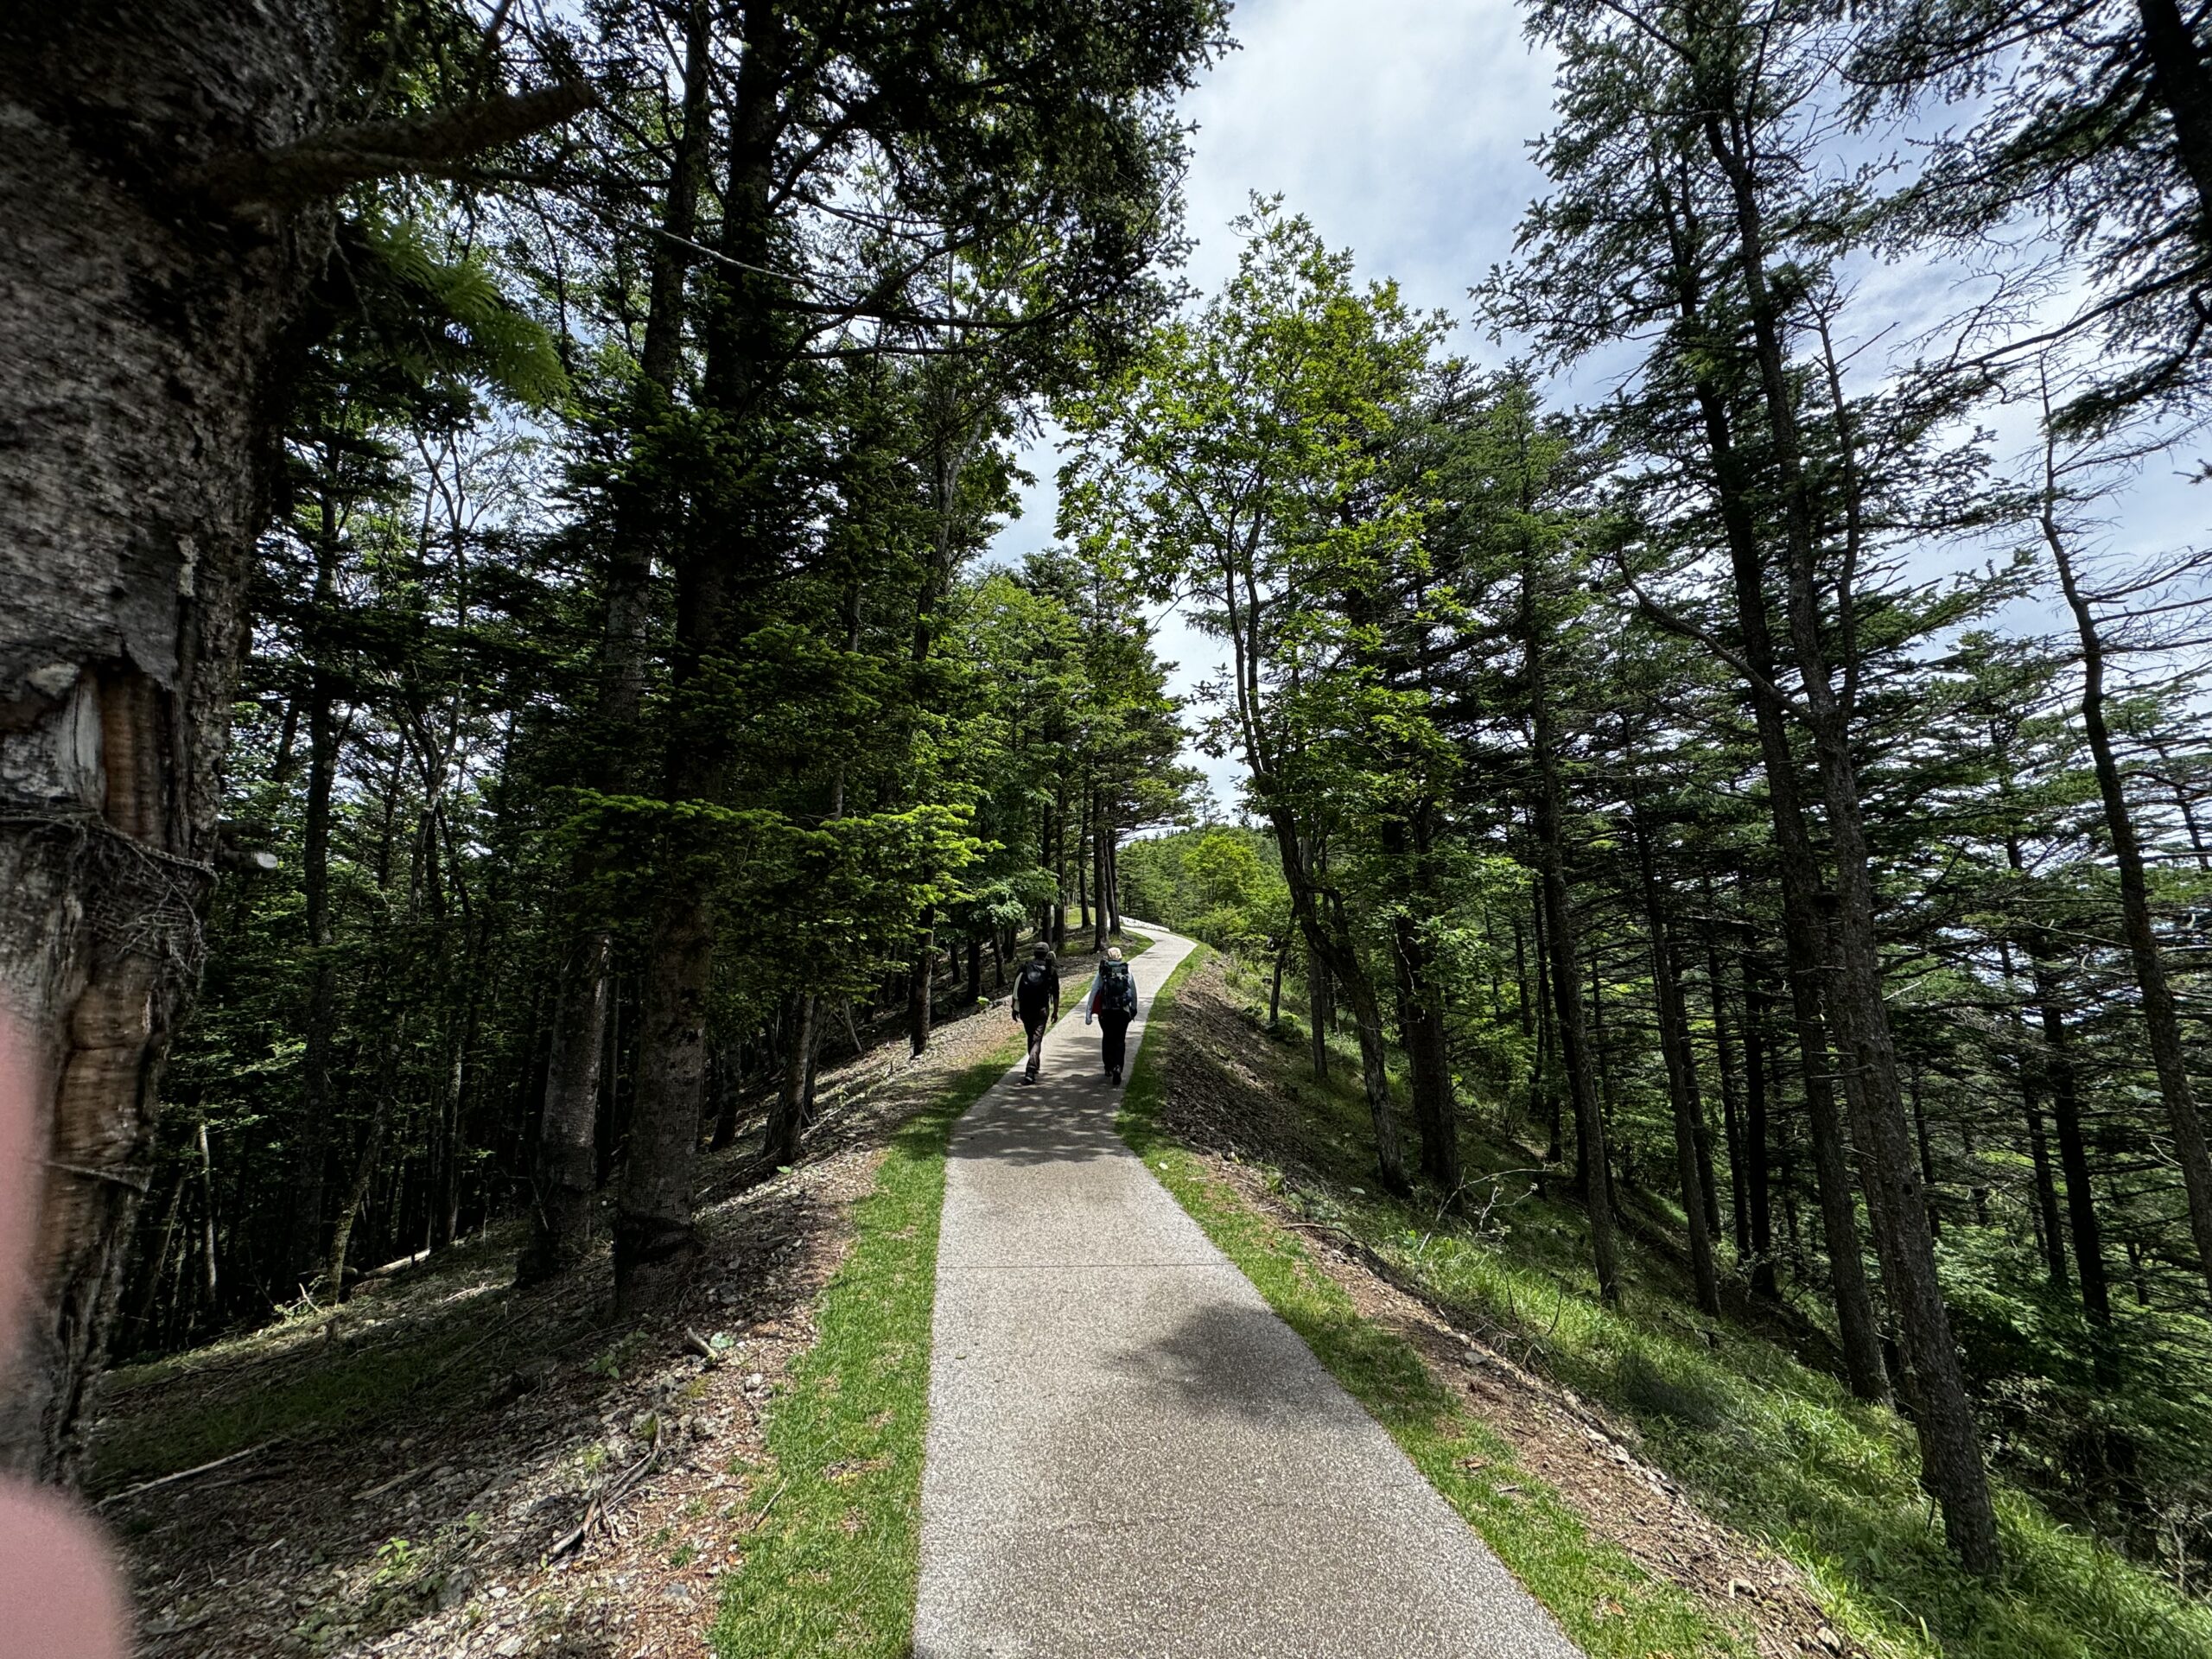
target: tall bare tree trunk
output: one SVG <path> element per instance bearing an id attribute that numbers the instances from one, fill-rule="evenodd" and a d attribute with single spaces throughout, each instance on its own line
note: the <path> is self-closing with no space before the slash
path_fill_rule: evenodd
<path id="1" fill-rule="evenodd" d="M 2212 1156 L 2188 1071 L 2176 1003 L 2151 907 L 2144 860 L 2106 717 L 2105 644 L 2089 599 L 2085 595 L 2057 518 L 2055 475 L 2046 493 L 2041 522 L 2079 638 L 2084 670 L 2081 707 L 2120 890 L 2123 928 L 2137 983 L 2151 1057 L 2181 1173 L 2198 1271 L 2212 1296 Z"/>
<path id="2" fill-rule="evenodd" d="M 1840 963 L 1833 1000 L 1839 1031 L 1860 1086 L 1850 1091 L 1856 1133 L 1887 1285 L 1910 1366 L 1923 1484 L 1943 1510 L 1947 1541 L 1967 1570 L 1989 1577 L 2001 1566 L 2001 1552 L 1979 1431 L 1938 1279 L 1923 1189 L 1912 1158 L 1882 986 L 1872 884 L 1847 709 L 1834 687 L 1823 640 L 1814 523 L 1778 309 L 1767 283 L 1764 224 L 1745 123 L 1729 129 L 1710 102 L 1705 119 L 1708 149 L 1729 181 L 1735 213 L 1735 241 L 1777 467 L 1783 483 L 1789 628 L 1823 795 L 1836 886 L 1834 936 Z M 1742 89 L 1731 85 L 1726 109 L 1737 109 Z M 1847 587 L 1840 602 L 1854 603 Z"/>
<path id="3" fill-rule="evenodd" d="M 584 1259 L 593 1244 L 598 1160 L 594 1136 L 613 950 L 613 931 L 595 918 L 576 927 L 560 983 L 532 1174 L 532 1233 L 518 1263 L 518 1279 L 526 1283 L 558 1274 Z M 626 785 L 645 690 L 649 588 L 653 561 L 666 538 L 668 517 L 652 458 L 632 456 L 633 475 L 618 485 L 611 529 L 600 681 L 588 784 L 606 792 Z M 660 219 L 664 233 L 649 242 L 648 308 L 633 408 L 642 427 L 665 410 L 681 369 L 684 291 L 711 124 L 708 109 L 709 28 L 704 0 L 693 0 L 685 11 L 684 87 L 679 130 Z M 601 849 L 578 848 L 571 873 L 572 894 L 602 867 Z"/>

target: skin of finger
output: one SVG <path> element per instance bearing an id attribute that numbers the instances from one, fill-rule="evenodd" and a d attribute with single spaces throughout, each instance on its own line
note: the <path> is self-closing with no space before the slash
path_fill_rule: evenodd
<path id="1" fill-rule="evenodd" d="M 71 1499 L 23 1482 L 0 1480 L 0 1652 L 56 1659 L 122 1659 L 128 1647 L 124 1598 L 111 1551 L 96 1522 Z M 0 1329 L 15 1330 L 29 1281 L 41 1171 L 36 1146 L 46 1073 L 40 1046 L 18 1019 L 0 1006 Z"/>

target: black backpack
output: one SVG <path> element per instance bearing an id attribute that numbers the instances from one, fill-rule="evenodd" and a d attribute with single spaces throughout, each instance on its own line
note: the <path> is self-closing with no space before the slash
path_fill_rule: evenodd
<path id="1" fill-rule="evenodd" d="M 1097 1005 L 1101 1011 L 1134 1014 L 1137 1007 L 1137 995 L 1127 963 L 1108 962 L 1101 965 L 1101 982 Z"/>
<path id="2" fill-rule="evenodd" d="M 1018 977 L 1015 996 L 1018 1005 L 1025 1010 L 1033 1011 L 1040 1008 L 1049 1002 L 1057 980 L 1056 969 L 1048 960 L 1033 958 L 1023 965 Z"/>

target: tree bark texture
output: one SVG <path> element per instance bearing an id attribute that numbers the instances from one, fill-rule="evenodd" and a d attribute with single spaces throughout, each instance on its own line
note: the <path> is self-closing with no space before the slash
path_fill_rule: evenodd
<path id="1" fill-rule="evenodd" d="M 38 1246 L 14 1372 L 0 1398 L 0 1465 L 51 1481 L 73 1478 L 82 1461 L 79 1425 L 102 1360 L 151 1144 L 160 1069 L 200 963 L 200 909 L 212 880 L 222 760 L 245 626 L 245 582 L 268 506 L 289 336 L 329 243 L 329 218 L 315 207 L 234 221 L 181 187 L 179 176 L 226 155 L 289 144 L 328 117 L 344 48 L 340 6 L 305 0 L 250 8 L 172 0 L 164 4 L 9 7 L 0 29 L 0 1017 L 17 1023 L 41 1057 Z"/>

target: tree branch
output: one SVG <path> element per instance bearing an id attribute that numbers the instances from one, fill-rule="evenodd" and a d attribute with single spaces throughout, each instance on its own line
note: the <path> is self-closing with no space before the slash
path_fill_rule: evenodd
<path id="1" fill-rule="evenodd" d="M 331 130 L 272 151 L 226 154 L 192 171 L 186 181 L 224 207 L 235 210 L 289 207 L 334 194 L 369 180 L 409 174 L 443 175 L 487 149 L 499 148 L 569 118 L 597 102 L 595 92 L 582 83 L 568 83 L 528 92 L 461 105 L 404 120 L 371 123 Z"/>

